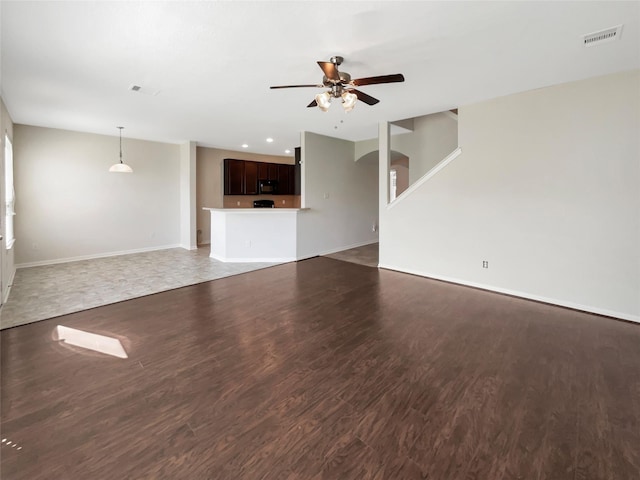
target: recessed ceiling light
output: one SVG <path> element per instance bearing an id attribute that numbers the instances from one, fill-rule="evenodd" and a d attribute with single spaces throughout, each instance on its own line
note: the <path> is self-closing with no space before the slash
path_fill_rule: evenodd
<path id="1" fill-rule="evenodd" d="M 286 150 L 285 151 L 286 154 L 288 154 L 292 152 L 288 149 Z"/>
<path id="2" fill-rule="evenodd" d="M 242 148 L 248 148 L 248 144 L 244 143 L 246 144 L 242 144 Z"/>
<path id="3" fill-rule="evenodd" d="M 269 143 L 272 143 L 274 141 L 272 137 L 271 139 L 270 137 L 265 140 Z"/>

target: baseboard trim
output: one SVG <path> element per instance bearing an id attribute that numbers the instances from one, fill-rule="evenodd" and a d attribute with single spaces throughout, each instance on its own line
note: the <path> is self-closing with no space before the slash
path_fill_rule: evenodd
<path id="1" fill-rule="evenodd" d="M 264 258 L 232 258 L 224 257 L 211 253 L 209 257 L 222 262 L 239 263 L 286 263 L 296 261 L 297 259 L 293 257 Z"/>
<path id="2" fill-rule="evenodd" d="M 7 303 L 15 277 L 16 273 L 16 268 L 13 268 L 13 269 L 10 276 L 9 275 L 6 291 L 6 293 L 4 293 L 4 297 L 2 298 L 2 302 L 0 302 L 3 305 Z"/>
<path id="3" fill-rule="evenodd" d="M 97 254 L 72 257 L 34 262 L 21 263 L 16 265 L 16 268 L 24 268 L 60 264 L 86 260 L 90 260 L 130 254 L 141 253 L 178 248 L 182 248 L 182 245 L 178 244 L 168 245 L 155 247 L 151 247 L 121 251 L 103 253 Z"/>
<path id="4" fill-rule="evenodd" d="M 374 240 L 367 240 L 363 242 L 360 242 L 345 246 L 338 247 L 323 251 L 299 258 L 299 260 L 302 259 L 311 258 L 316 256 L 320 256 L 327 255 L 354 248 L 360 247 L 377 243 L 379 243 L 378 239 Z"/>
<path id="5" fill-rule="evenodd" d="M 521 298 L 580 311 L 632 322 L 636 323 L 640 323 L 640 316 L 575 303 L 528 293 L 474 282 L 470 282 L 454 278 L 411 269 L 405 269 L 386 264 L 380 263 L 378 268 L 381 268 L 424 277 L 479 289 Z"/>

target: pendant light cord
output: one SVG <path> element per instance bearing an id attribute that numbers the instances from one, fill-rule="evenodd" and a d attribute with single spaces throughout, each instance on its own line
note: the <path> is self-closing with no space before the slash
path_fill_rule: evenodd
<path id="1" fill-rule="evenodd" d="M 121 127 L 116 127 L 120 129 L 120 161 L 121 165 L 123 163 L 122 156 L 122 129 L 125 127 L 119 126 Z"/>
<path id="2" fill-rule="evenodd" d="M 119 159 L 119 163 L 116 163 L 109 168 L 109 172 L 124 173 L 132 173 L 133 169 L 129 165 L 125 164 L 123 160 L 122 145 L 122 131 L 124 127 L 121 126 L 117 127 L 119 131 L 119 143 L 120 149 L 119 153 L 120 157 Z"/>

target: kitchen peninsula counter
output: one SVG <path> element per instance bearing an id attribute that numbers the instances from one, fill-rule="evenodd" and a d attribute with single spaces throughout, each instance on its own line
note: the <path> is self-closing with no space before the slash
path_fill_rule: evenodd
<path id="1" fill-rule="evenodd" d="M 203 210 L 209 210 L 211 215 L 211 244 L 210 257 L 225 262 L 285 262 L 297 260 L 297 217 L 310 209 L 304 208 L 212 208 L 204 207 Z"/>

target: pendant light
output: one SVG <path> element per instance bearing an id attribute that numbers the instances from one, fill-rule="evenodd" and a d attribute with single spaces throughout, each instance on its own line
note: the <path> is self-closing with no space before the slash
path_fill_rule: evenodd
<path id="1" fill-rule="evenodd" d="M 131 167 L 123 162 L 122 157 L 122 129 L 125 127 L 120 126 L 116 128 L 120 129 L 120 161 L 109 168 L 109 172 L 122 173 L 132 173 L 133 171 Z"/>

